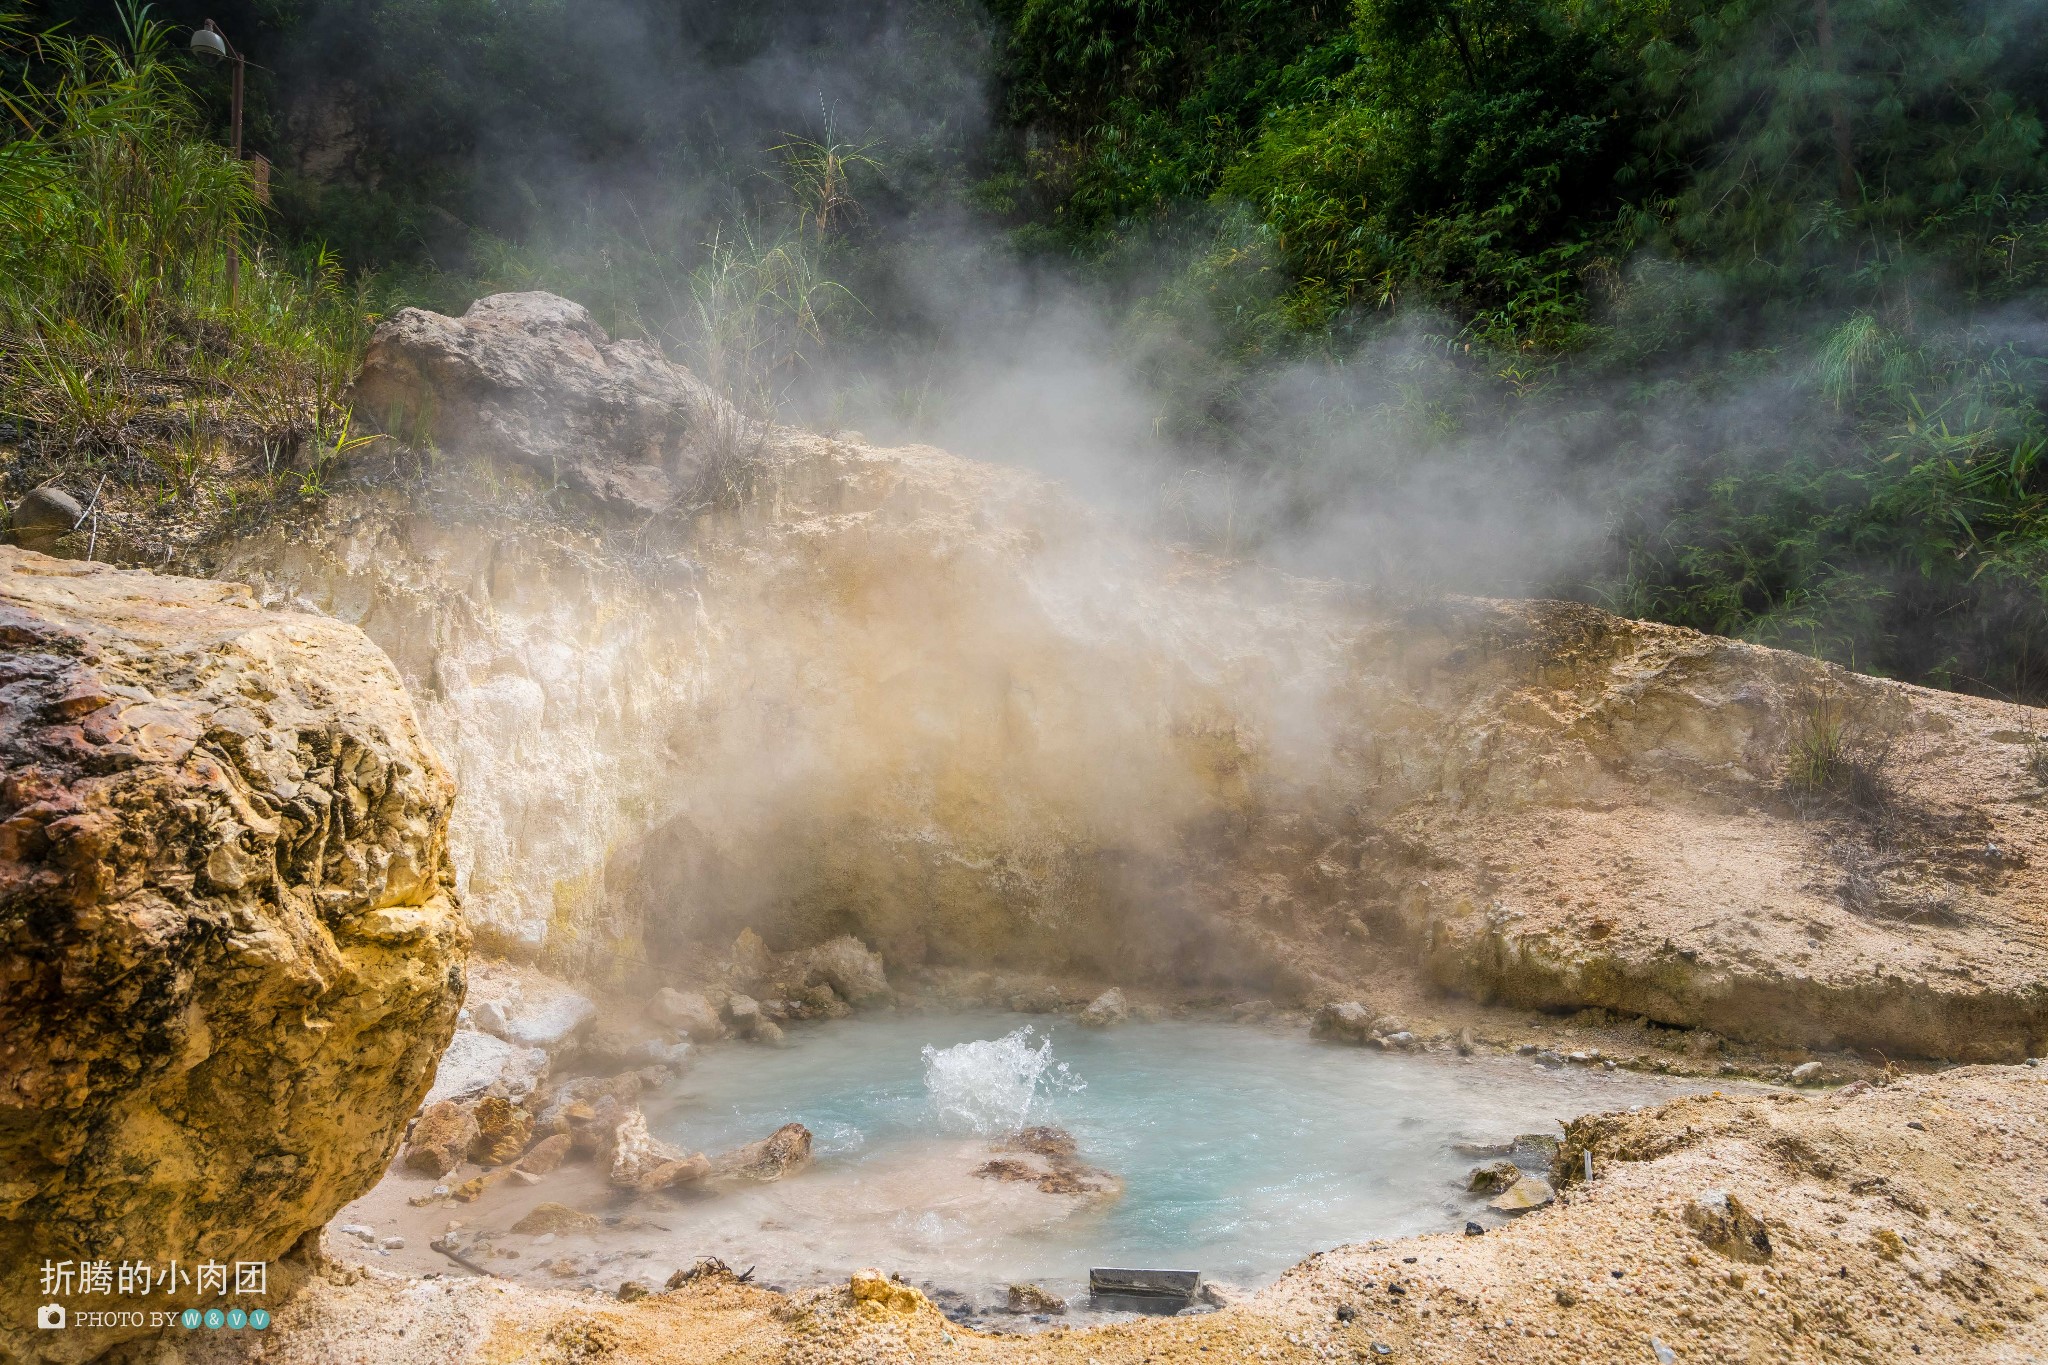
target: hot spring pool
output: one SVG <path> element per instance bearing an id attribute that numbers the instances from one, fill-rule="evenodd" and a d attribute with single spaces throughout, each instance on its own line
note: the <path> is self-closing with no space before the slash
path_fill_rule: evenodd
<path id="1" fill-rule="evenodd" d="M 715 1255 L 781 1285 L 836 1278 L 869 1264 L 962 1292 L 985 1306 L 1011 1281 L 1032 1280 L 1068 1295 L 1083 1291 L 1090 1265 L 1184 1266 L 1229 1283 L 1261 1284 L 1313 1251 L 1352 1241 L 1460 1227 L 1468 1217 L 1494 1221 L 1462 1184 L 1477 1159 L 1452 1145 L 1557 1131 L 1562 1117 L 1655 1102 L 1702 1088 L 1700 1084 L 1578 1067 L 1550 1071 L 1526 1061 L 1384 1054 L 1260 1028 L 1196 1022 L 1130 1023 L 1105 1031 L 1004 1012 L 942 1016 L 876 1016 L 790 1030 L 787 1048 L 721 1047 L 663 1092 L 642 1097 L 652 1130 L 690 1150 L 721 1151 L 796 1120 L 814 1132 L 816 1165 L 792 1179 L 664 1209 L 659 1220 L 682 1256 Z M 1041 1194 L 1035 1187 L 973 1177 L 996 1134 L 1023 1124 L 1061 1126 L 1078 1139 L 1080 1159 L 1122 1178 L 1122 1197 L 1108 1200 Z"/>

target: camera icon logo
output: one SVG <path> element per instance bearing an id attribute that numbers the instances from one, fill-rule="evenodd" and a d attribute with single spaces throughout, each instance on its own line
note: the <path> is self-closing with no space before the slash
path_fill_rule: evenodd
<path id="1" fill-rule="evenodd" d="M 37 1312 L 37 1326 L 41 1329 L 63 1329 L 66 1324 L 66 1310 L 61 1304 L 52 1303 L 38 1307 Z"/>

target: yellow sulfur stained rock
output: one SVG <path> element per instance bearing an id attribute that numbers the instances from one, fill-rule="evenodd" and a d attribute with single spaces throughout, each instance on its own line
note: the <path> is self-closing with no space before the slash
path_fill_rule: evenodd
<path id="1" fill-rule="evenodd" d="M 91 1327 L 37 1335 L 34 1265 L 95 1259 L 269 1264 L 265 1307 L 290 1285 L 285 1253 L 378 1179 L 427 1089 L 459 1008 L 469 936 L 453 898 L 447 834 L 454 784 L 423 734 L 393 665 L 357 628 L 324 616 L 260 609 L 247 589 L 0 549 L 0 628 L 8 680 L 0 734 L 0 1166 L 0 1358 L 84 1361 L 143 1329 Z"/>
<path id="2" fill-rule="evenodd" d="M 891 1279 L 875 1268 L 855 1272 L 850 1281 L 850 1292 L 855 1302 L 865 1311 L 877 1313 L 895 1312 L 904 1313 L 913 1312 L 928 1302 L 922 1293 L 910 1285 Z"/>

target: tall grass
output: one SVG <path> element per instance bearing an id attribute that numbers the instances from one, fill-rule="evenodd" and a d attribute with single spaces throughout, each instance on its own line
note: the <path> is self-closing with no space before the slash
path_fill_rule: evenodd
<path id="1" fill-rule="evenodd" d="M 209 138 L 169 29 L 142 7 L 122 6 L 122 39 L 26 33 L 18 16 L 7 17 L 1 34 L 24 59 L 21 84 L 0 94 L 0 404 L 22 443 L 5 472 L 10 485 L 81 481 L 106 474 L 118 485 L 149 487 L 160 521 L 171 504 L 235 503 L 249 491 L 222 488 L 256 469 L 277 476 L 280 450 L 300 461 L 348 423 L 341 399 L 367 337 L 367 321 L 332 257 L 317 249 L 293 260 L 267 248 L 250 168 Z M 228 270 L 231 251 L 242 259 L 238 288 Z M 106 503 L 111 517 L 123 503 L 118 494 Z"/>

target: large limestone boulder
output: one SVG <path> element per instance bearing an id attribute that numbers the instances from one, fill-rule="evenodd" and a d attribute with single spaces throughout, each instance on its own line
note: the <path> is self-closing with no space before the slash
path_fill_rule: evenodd
<path id="1" fill-rule="evenodd" d="M 428 1086 L 459 1009 L 469 937 L 452 894 L 445 837 L 454 784 L 423 736 L 391 663 L 356 628 L 319 616 L 257 609 L 244 587 L 126 571 L 0 547 L 0 1103 L 0 1357 L 84 1361 L 140 1329 L 36 1332 L 34 1311 L 44 1263 L 267 1264 L 268 1297 L 243 1295 L 227 1306 L 272 1304 L 288 1280 L 279 1258 L 379 1178 Z M 72 1297 L 69 1309 L 164 1306 Z"/>
<path id="2" fill-rule="evenodd" d="M 688 372 L 671 366 L 646 342 L 611 340 L 580 305 L 548 293 L 499 294 L 476 301 L 460 320 L 413 308 L 402 309 L 376 330 L 354 393 L 358 410 L 404 435 L 429 434 L 444 450 L 513 463 L 612 510 L 639 513 L 663 510 L 687 492 L 720 423 L 731 424 L 730 410 Z"/>

